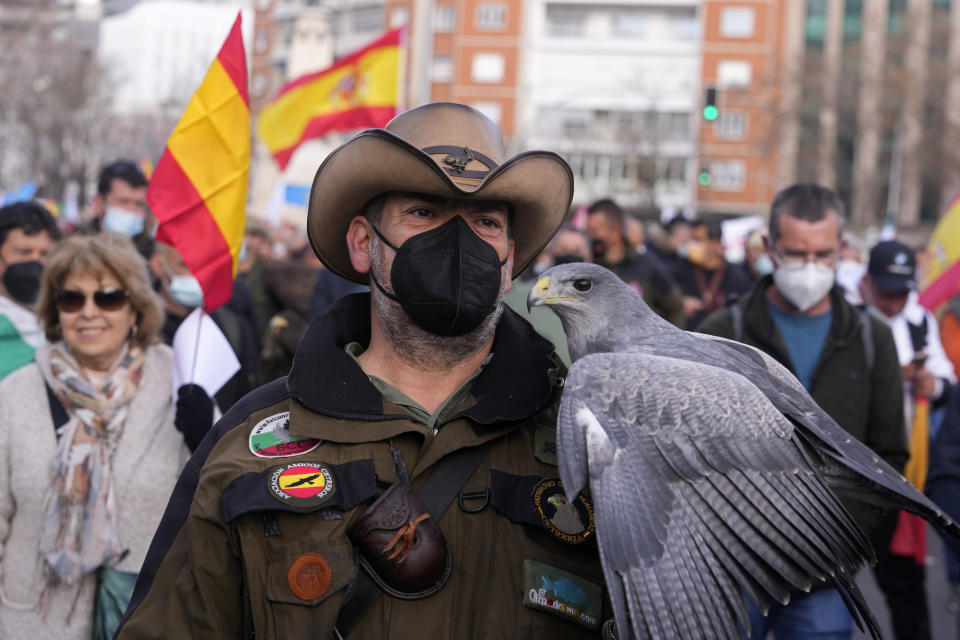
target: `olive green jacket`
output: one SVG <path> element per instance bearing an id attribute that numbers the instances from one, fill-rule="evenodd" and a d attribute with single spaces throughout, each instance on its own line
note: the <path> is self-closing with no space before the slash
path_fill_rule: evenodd
<path id="1" fill-rule="evenodd" d="M 835 286 L 830 293 L 833 315 L 832 325 L 820 352 L 812 380 L 811 396 L 840 426 L 869 447 L 896 469 L 902 471 L 908 456 L 904 421 L 902 383 L 896 349 L 891 332 L 884 322 L 859 310 L 846 301 L 840 288 Z M 769 313 L 766 298 L 767 287 L 773 286 L 772 276 L 765 276 L 744 296 L 730 305 L 709 315 L 698 327 L 699 332 L 740 341 L 764 351 L 795 373 L 787 348 Z M 868 535 L 874 530 L 880 519 L 880 513 L 860 502 L 844 501 Z M 733 305 L 738 305 L 742 320 L 742 328 L 739 336 L 734 326 Z M 863 332 L 863 317 L 870 321 L 867 338 L 872 345 L 872 356 L 868 351 Z"/>
<path id="2" fill-rule="evenodd" d="M 505 311 L 493 347 L 494 356 L 475 381 L 471 395 L 433 432 L 401 407 L 384 399 L 343 346 L 354 341 L 369 342 L 369 294 L 346 296 L 314 322 L 300 346 L 289 377 L 272 382 L 247 396 L 219 422 L 186 466 L 150 550 L 118 638 L 330 638 L 340 610 L 353 596 L 360 564 L 346 530 L 383 489 L 399 479 L 388 438 L 400 452 L 415 490 L 427 480 L 435 464 L 450 452 L 491 442 L 491 450 L 463 487 L 465 492 L 480 492 L 496 483 L 494 476 L 517 479 L 519 487 L 557 476 L 552 447 L 562 374 L 550 345 L 512 312 Z M 452 553 L 452 577 L 438 593 L 420 600 L 405 600 L 381 595 L 348 637 L 353 638 L 599 638 L 599 626 L 610 614 L 595 542 L 568 544 L 542 526 L 490 505 L 474 514 L 459 507 L 456 498 L 438 522 Z M 326 485 L 333 488 L 326 498 L 304 498 L 299 505 L 286 504 L 276 495 L 275 474 L 296 463 L 330 470 Z M 290 443 L 269 450 L 289 457 L 266 458 L 257 438 L 267 420 L 288 411 Z M 589 608 L 563 610 L 558 593 L 547 589 L 565 575 L 582 601 L 587 593 Z M 528 515 L 537 513 L 531 494 L 515 491 L 515 507 Z M 315 580 L 300 581 L 305 561 L 316 569 Z M 541 576 L 529 568 L 547 565 L 552 568 Z"/>

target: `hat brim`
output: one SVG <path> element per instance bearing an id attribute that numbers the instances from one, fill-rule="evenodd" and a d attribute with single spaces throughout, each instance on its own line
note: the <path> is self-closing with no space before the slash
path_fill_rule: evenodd
<path id="1" fill-rule="evenodd" d="M 871 274 L 871 280 L 878 292 L 884 294 L 907 293 L 914 288 L 914 279 L 908 276 L 894 275 L 875 275 Z"/>
<path id="2" fill-rule="evenodd" d="M 366 283 L 369 278 L 353 269 L 345 239 L 350 222 L 370 199 L 385 192 L 422 193 L 439 197 L 505 201 L 513 207 L 511 234 L 515 246 L 512 277 L 519 275 L 546 245 L 564 220 L 573 197 L 573 176 L 566 162 L 555 153 L 543 151 L 532 151 L 518 154 L 492 170 L 481 181 L 456 181 L 428 155 L 414 146 L 382 129 L 371 129 L 361 133 L 331 153 L 316 172 L 310 195 L 307 230 L 312 247 L 325 266 L 337 274 L 354 281 Z"/>

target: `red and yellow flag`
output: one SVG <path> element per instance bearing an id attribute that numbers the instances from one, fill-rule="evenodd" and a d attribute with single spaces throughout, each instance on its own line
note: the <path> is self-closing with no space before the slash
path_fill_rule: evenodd
<path id="1" fill-rule="evenodd" d="M 401 48 L 403 28 L 399 28 L 388 32 L 375 42 L 342 59 L 328 69 L 302 76 L 283 87 L 271 103 L 262 109 L 259 115 L 257 133 L 281 168 L 285 168 L 297 147 L 308 139 L 320 137 L 329 132 L 384 126 L 396 113 L 399 100 Z"/>
<path id="2" fill-rule="evenodd" d="M 151 178 L 147 195 L 148 203 L 159 221 L 157 240 L 175 245 L 203 289 L 205 309 L 210 312 L 230 300 L 244 230 L 250 156 L 250 118 L 246 60 L 241 32 L 241 18 L 239 14 L 220 51 L 168 140 L 166 148 Z"/>
<path id="3" fill-rule="evenodd" d="M 919 303 L 929 309 L 934 309 L 960 291 L 960 194 L 958 194 L 938 223 L 928 243 L 925 275 L 919 295 Z"/>

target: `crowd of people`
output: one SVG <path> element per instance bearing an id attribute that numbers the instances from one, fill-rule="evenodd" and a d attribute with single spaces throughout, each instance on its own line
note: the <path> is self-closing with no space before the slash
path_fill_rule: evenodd
<path id="1" fill-rule="evenodd" d="M 955 517 L 960 517 L 960 385 L 960 294 L 934 315 L 916 301 L 924 253 L 892 239 L 858 252 L 846 242 L 844 205 L 830 189 L 805 183 L 782 190 L 771 205 L 769 226 L 747 236 L 743 263 L 729 263 L 719 220 L 678 217 L 647 225 L 607 198 L 590 204 L 580 218 L 567 211 L 572 189 L 558 156 L 534 154 L 505 164 L 487 121 L 468 107 L 431 104 L 402 115 L 384 132 L 348 142 L 316 178 L 329 191 L 328 206 L 309 213 L 313 237 L 249 220 L 230 303 L 209 313 L 242 366 L 212 397 L 196 383 L 173 389 L 171 344 L 178 327 L 205 297 L 176 247 L 155 240 L 156 224 L 145 199 L 148 181 L 136 164 L 122 160 L 103 168 L 85 223 L 67 228 L 36 201 L 0 207 L 0 638 L 112 638 L 132 598 L 130 616 L 119 637 L 236 636 L 271 627 L 277 637 L 300 637 L 307 621 L 370 633 L 424 623 L 442 637 L 477 624 L 512 635 L 521 623 L 534 636 L 577 637 L 584 627 L 534 616 L 537 601 L 518 609 L 497 587 L 504 566 L 525 566 L 525 580 L 570 579 L 586 593 L 603 581 L 595 553 L 557 544 L 549 527 L 535 534 L 508 494 L 525 478 L 557 475 L 550 422 L 555 419 L 558 374 L 571 364 L 562 325 L 553 314 L 526 309 L 527 294 L 544 270 L 556 264 L 592 261 L 607 267 L 635 289 L 655 312 L 676 326 L 751 344 L 782 362 L 835 421 L 897 469 L 922 456 L 931 460 L 927 490 Z M 365 506 L 379 488 L 414 511 L 417 501 L 393 489 L 438 466 L 439 457 L 489 441 L 486 467 L 470 467 L 460 488 L 494 465 L 507 471 L 493 505 L 507 518 L 464 508 L 443 512 L 429 533 L 458 551 L 412 586 L 402 577 L 380 574 L 379 587 L 399 599 L 368 617 L 349 594 L 359 574 L 350 548 L 367 544 L 345 513 Z M 876 577 L 887 598 L 897 640 L 931 637 L 924 583 L 925 540 L 907 518 L 851 504 L 849 508 L 877 551 Z M 853 622 L 838 591 L 826 585 L 763 614 L 750 610 L 754 636 L 850 638 Z M 302 463 L 338 491 L 293 494 L 261 477 L 279 442 L 324 452 L 323 463 Z M 366 143 L 409 164 L 394 181 L 350 180 L 372 152 Z M 430 127 L 437 117 L 463 140 L 469 172 L 448 160 L 456 150 Z M 448 579 L 462 585 L 429 605 L 404 604 L 411 591 L 436 593 Z M 509 163 L 480 200 L 469 195 L 477 176 Z M 483 596 L 488 606 L 449 618 L 465 601 Z M 474 269 L 454 287 L 451 271 Z M 301 543 L 303 536 L 323 537 L 320 546 Z M 563 552 L 565 570 L 548 567 Z M 465 575 L 485 576 L 466 587 Z M 441 169 L 417 173 L 424 162 Z"/>

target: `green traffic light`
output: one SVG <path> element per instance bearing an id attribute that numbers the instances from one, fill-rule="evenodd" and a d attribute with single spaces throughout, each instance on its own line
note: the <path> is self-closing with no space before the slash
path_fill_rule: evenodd
<path id="1" fill-rule="evenodd" d="M 707 171 L 701 171 L 698 177 L 698 181 L 699 185 L 705 187 L 710 185 L 711 181 L 711 174 Z"/>
<path id="2" fill-rule="evenodd" d="M 711 122 L 717 119 L 718 115 L 718 108 L 714 105 L 708 105 L 703 108 L 703 115 L 704 119 Z"/>

